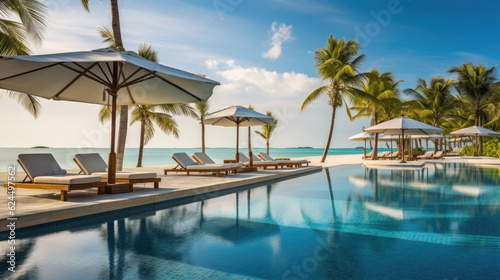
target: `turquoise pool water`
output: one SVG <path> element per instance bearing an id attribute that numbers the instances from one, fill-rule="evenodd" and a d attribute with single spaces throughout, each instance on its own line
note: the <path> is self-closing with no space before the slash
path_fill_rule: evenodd
<path id="1" fill-rule="evenodd" d="M 500 175 L 498 170 L 455 164 L 429 164 L 422 170 L 409 171 L 366 169 L 360 166 L 342 166 L 301 177 L 197 197 L 98 215 L 25 230 L 17 230 L 17 273 L 7 272 L 6 253 L 1 255 L 0 279 L 13 276 L 20 279 L 295 279 L 500 279 Z M 6 252 L 6 234 L 1 234 L 0 248 Z"/>

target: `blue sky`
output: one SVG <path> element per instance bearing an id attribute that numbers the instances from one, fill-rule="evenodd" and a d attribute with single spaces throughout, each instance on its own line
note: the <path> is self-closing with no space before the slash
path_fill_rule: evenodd
<path id="1" fill-rule="evenodd" d="M 434 1 L 386 0 L 382 1 L 258 0 L 199 0 L 137 1 L 125 0 L 119 2 L 120 6 L 123 40 L 127 49 L 135 50 L 140 43 L 147 42 L 159 51 L 161 63 L 192 72 L 205 74 L 221 83 L 211 99 L 212 112 L 231 105 L 253 105 L 259 111 L 272 110 L 280 120 L 279 128 L 270 144 L 275 147 L 314 146 L 323 148 L 327 136 L 331 110 L 324 99 L 320 99 L 303 113 L 298 112 L 304 98 L 322 83 L 317 76 L 312 54 L 319 46 L 324 47 L 330 33 L 336 37 L 357 38 L 363 44 L 362 52 L 367 56 L 364 71 L 376 67 L 381 71 L 392 71 L 398 79 L 404 80 L 400 88 L 413 87 L 418 77 L 427 79 L 435 75 L 453 76 L 446 73 L 450 67 L 468 61 L 494 66 L 500 62 L 498 28 L 500 21 L 498 14 L 500 3 L 493 1 Z M 1 131 L 16 131 L 16 136 L 0 139 L 0 147 L 22 147 L 40 145 L 59 147 L 89 146 L 109 147 L 109 129 L 97 121 L 98 106 L 66 102 L 42 101 L 43 113 L 36 121 L 14 102 L 1 94 L 0 99 L 0 113 L 3 117 L 0 127 Z M 43 44 L 33 47 L 36 53 L 50 53 L 94 49 L 103 47 L 96 30 L 103 24 L 110 25 L 109 1 L 92 1 L 90 14 L 85 12 L 78 1 L 48 0 L 50 11 L 49 24 Z M 179 139 L 159 133 L 147 147 L 199 147 L 200 129 L 195 119 L 178 118 L 182 133 Z M 354 147 L 360 143 L 350 143 L 346 138 L 369 126 L 369 120 L 360 120 L 350 124 L 343 109 L 338 112 L 332 147 Z M 207 127 L 207 145 L 211 147 L 234 147 L 235 130 L 217 127 Z M 138 124 L 129 129 L 127 147 L 137 147 L 139 135 Z M 257 146 L 264 146 L 263 142 L 254 137 Z M 242 139 L 240 145 L 245 145 L 246 136 Z"/>

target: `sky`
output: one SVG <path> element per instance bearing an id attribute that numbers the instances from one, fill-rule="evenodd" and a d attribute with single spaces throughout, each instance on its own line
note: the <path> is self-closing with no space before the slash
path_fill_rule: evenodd
<path id="1" fill-rule="evenodd" d="M 447 69 L 465 62 L 495 66 L 500 61 L 498 28 L 500 24 L 500 1 L 359 0 L 355 1 L 325 0 L 148 0 L 140 1 L 124 0 L 119 2 L 122 36 L 126 50 L 136 50 L 141 43 L 151 44 L 159 53 L 160 63 L 194 73 L 205 74 L 208 78 L 221 82 L 210 99 L 210 111 L 216 111 L 232 105 L 252 106 L 258 111 L 264 113 L 269 110 L 279 119 L 279 125 L 271 140 L 271 146 L 278 148 L 305 146 L 320 148 L 325 146 L 331 115 L 331 108 L 324 97 L 316 101 L 301 113 L 299 108 L 307 95 L 325 82 L 318 78 L 312 54 L 319 47 L 325 47 L 330 34 L 338 38 L 357 39 L 362 43 L 361 52 L 368 57 L 362 70 L 391 71 L 401 83 L 400 89 L 413 88 L 418 78 L 428 79 L 436 75 L 452 78 Z M 73 102 L 42 100 L 42 114 L 36 120 L 13 100 L 0 92 L 0 129 L 4 136 L 0 140 L 0 147 L 28 147 L 40 145 L 54 147 L 109 147 L 109 124 L 100 124 L 97 117 L 100 106 Z M 108 1 L 91 1 L 90 13 L 85 12 L 79 1 L 49 0 L 47 4 L 50 12 L 43 42 L 32 47 L 35 54 L 90 50 L 105 47 L 97 31 L 101 25 L 110 26 L 111 16 Z M 198 121 L 192 118 L 176 117 L 181 132 L 178 140 L 159 131 L 146 147 L 163 148 L 177 148 L 200 147 L 201 129 Z M 369 127 L 369 118 L 350 122 L 344 108 L 337 111 L 332 148 L 345 148 L 359 146 L 358 142 L 349 142 L 347 138 Z M 211 126 L 206 129 L 207 147 L 235 147 L 236 129 Z M 139 124 L 134 124 L 129 129 L 126 147 L 139 147 Z M 253 146 L 264 147 L 266 143 L 253 134 Z M 242 128 L 240 146 L 246 147 L 247 131 Z"/>

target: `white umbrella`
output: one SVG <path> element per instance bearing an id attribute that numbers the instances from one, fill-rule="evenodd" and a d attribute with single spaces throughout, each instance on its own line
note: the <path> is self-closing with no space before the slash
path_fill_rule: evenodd
<path id="1" fill-rule="evenodd" d="M 500 136 L 500 133 L 491 130 L 478 126 L 473 126 L 466 128 L 455 131 L 450 133 L 450 135 L 465 136 Z"/>
<path id="2" fill-rule="evenodd" d="M 364 141 L 364 158 L 366 158 L 366 141 L 370 141 L 374 140 L 374 138 L 373 134 L 371 134 L 364 132 L 362 132 L 348 138 L 349 141 Z"/>
<path id="3" fill-rule="evenodd" d="M 472 126 L 467 128 L 466 128 L 455 131 L 450 133 L 450 135 L 463 136 L 475 136 L 477 145 L 479 144 L 478 137 L 481 136 L 500 136 L 500 133 L 491 130 L 478 126 Z M 475 153 L 475 154 L 479 155 L 479 147 L 477 147 Z"/>
<path id="4" fill-rule="evenodd" d="M 239 127 L 242 126 L 246 127 L 250 126 L 254 126 L 271 125 L 274 123 L 274 118 L 268 116 L 247 108 L 242 106 L 233 106 L 226 108 L 210 114 L 205 117 L 204 122 L 205 124 L 221 126 L 232 127 L 237 127 L 236 157 L 236 161 L 239 162 Z M 252 163 L 252 154 L 250 150 L 249 155 L 250 163 Z"/>
<path id="5" fill-rule="evenodd" d="M 109 104 L 111 100 L 112 112 L 111 146 L 109 159 L 108 180 L 111 184 L 115 182 L 116 166 L 115 141 L 116 113 L 116 105 L 127 105 L 131 104 L 146 105 L 174 103 L 184 103 L 205 101 L 212 95 L 214 87 L 220 83 L 203 77 L 143 59 L 138 54 L 128 51 L 121 51 L 108 48 L 89 51 L 40 55 L 4 57 L 0 57 L 0 88 L 30 94 L 48 99 L 73 101 L 97 104 Z"/>
<path id="6" fill-rule="evenodd" d="M 444 130 L 403 116 L 396 118 L 374 126 L 364 130 L 365 132 L 370 133 L 382 133 L 388 135 L 402 135 L 402 139 L 406 138 L 405 137 L 405 133 L 408 135 L 427 135 L 444 132 Z M 404 140 L 402 146 L 403 150 L 401 163 L 404 163 Z"/>

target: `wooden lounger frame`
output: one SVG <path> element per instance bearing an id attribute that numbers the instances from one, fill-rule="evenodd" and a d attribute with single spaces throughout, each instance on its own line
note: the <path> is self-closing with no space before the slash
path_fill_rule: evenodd
<path id="1" fill-rule="evenodd" d="M 130 192 L 133 192 L 133 184 L 140 183 L 154 183 L 154 188 L 159 188 L 159 183 L 161 182 L 161 178 L 157 177 L 156 178 L 138 179 L 119 179 L 117 178 L 115 179 L 116 183 L 121 183 L 128 184 L 129 186 Z M 73 160 L 81 170 L 80 172 L 85 174 L 86 175 L 92 175 L 90 174 L 86 174 L 84 170 L 84 169 L 74 157 Z M 102 178 L 104 179 L 100 182 L 104 182 L 107 183 L 107 179 Z"/>
<path id="2" fill-rule="evenodd" d="M 68 185 L 60 184 L 40 184 L 32 182 L 25 182 L 29 176 L 27 175 L 22 182 L 18 183 L 4 183 L 4 187 L 8 189 L 9 185 L 13 186 L 16 188 L 40 189 L 55 190 L 61 190 L 61 201 L 67 201 L 67 194 L 69 191 L 86 189 L 95 187 L 98 188 L 98 194 L 104 194 L 104 189 L 107 184 L 106 182 L 102 182 L 83 184 L 72 184 Z M 24 167 L 22 163 L 18 160 L 21 167 L 22 167 L 26 174 L 28 174 Z"/>
<path id="3" fill-rule="evenodd" d="M 61 201 L 67 201 L 67 192 L 74 190 L 80 190 L 97 187 L 98 189 L 98 194 L 104 194 L 104 189 L 107 184 L 106 182 L 97 182 L 99 183 L 83 184 L 66 185 L 52 184 L 25 183 L 10 183 L 12 185 L 16 188 L 40 189 L 55 190 L 61 190 Z M 4 187 L 7 188 L 9 187 L 9 183 L 5 183 L 4 182 Z"/>
<path id="4" fill-rule="evenodd" d="M 178 160 L 173 157 L 172 157 L 177 164 L 173 169 L 165 169 L 164 171 L 164 175 L 167 175 L 167 172 L 175 172 L 177 173 L 182 172 L 187 173 L 188 176 L 190 172 L 191 173 L 216 173 L 216 177 L 220 177 L 220 172 L 224 172 L 227 176 L 231 170 L 232 171 L 236 174 L 239 167 L 222 168 L 216 169 L 198 169 L 200 170 L 192 169 L 187 169 L 183 167 L 182 166 Z"/>

